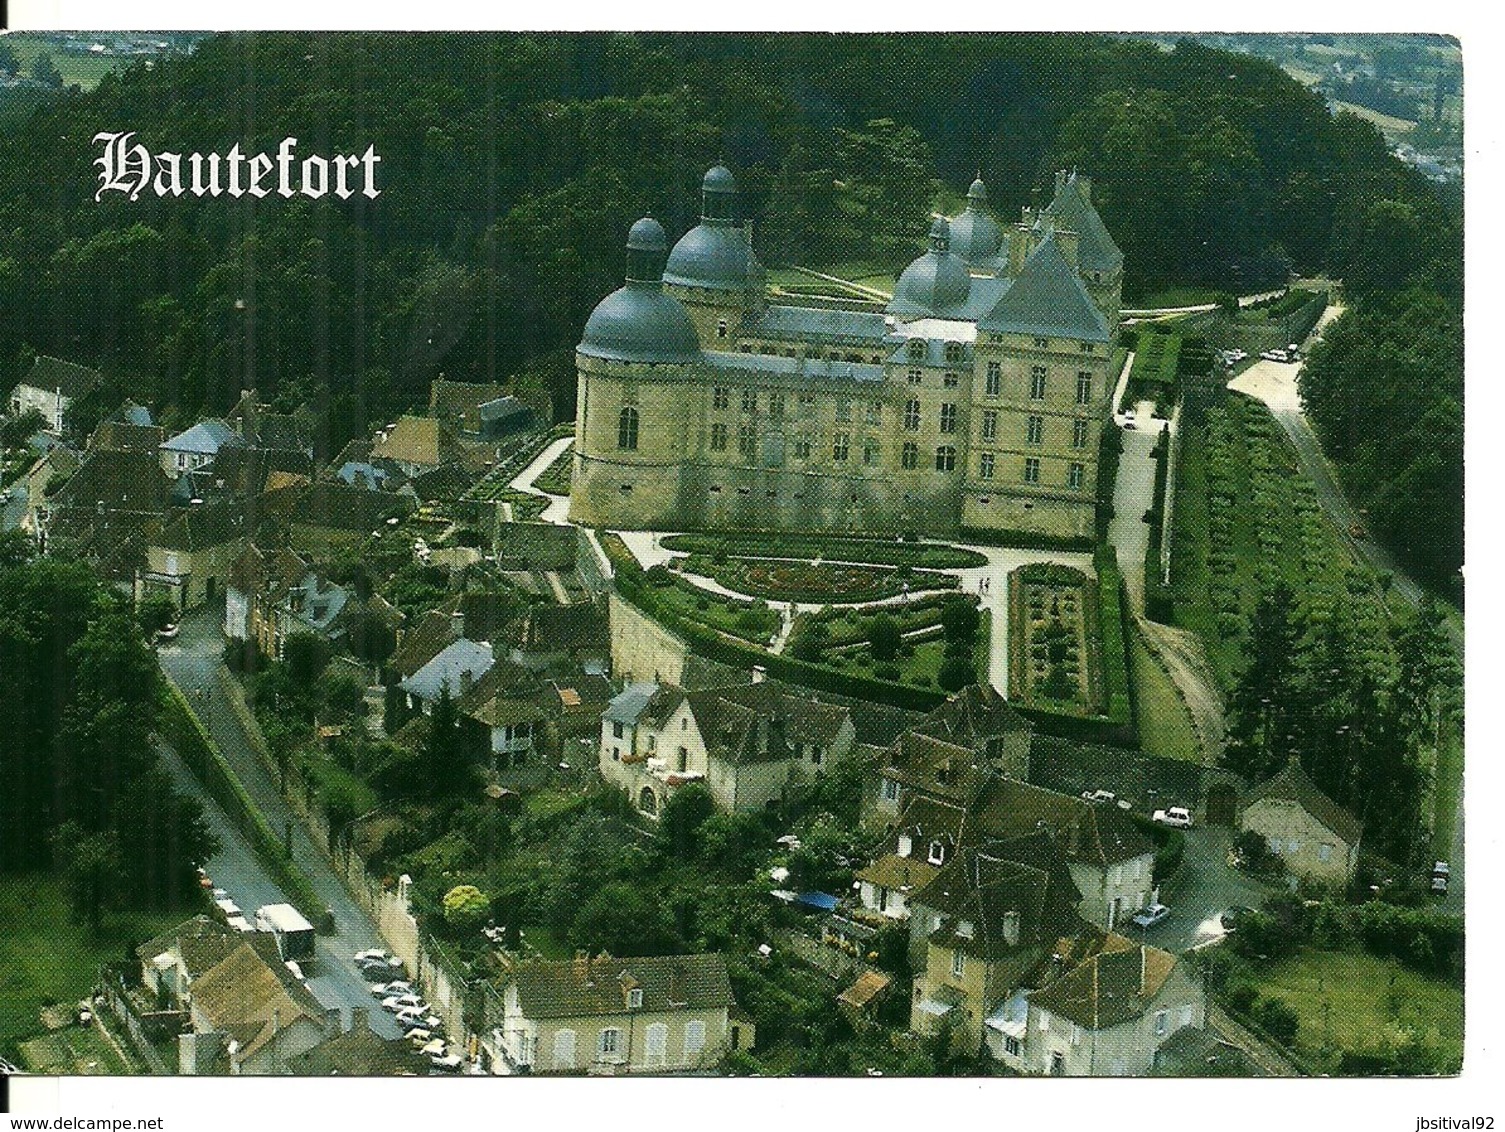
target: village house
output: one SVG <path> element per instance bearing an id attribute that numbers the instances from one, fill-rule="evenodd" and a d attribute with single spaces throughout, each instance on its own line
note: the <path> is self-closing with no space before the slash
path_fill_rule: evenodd
<path id="1" fill-rule="evenodd" d="M 1200 982 L 1185 963 L 1169 952 L 1112 935 L 1103 949 L 1028 997 L 1027 1035 L 1018 1054 L 1005 1033 L 989 1025 L 988 1048 L 1005 1063 L 1029 1073 L 1057 1076 L 1142 1076 L 1152 1071 L 1158 1051 L 1181 1029 L 1206 1027 L 1206 1000 Z"/>
<path id="2" fill-rule="evenodd" d="M 287 1071 L 294 1076 L 318 1077 L 327 1076 L 360 1077 L 396 1076 L 427 1076 L 430 1069 L 430 1061 L 405 1038 L 383 1038 L 370 1028 L 368 1007 L 356 1007 L 351 1009 L 352 1023 L 350 1030 L 336 1033 L 304 1052 L 287 1058 Z"/>
<path id="3" fill-rule="evenodd" d="M 98 389 L 102 381 L 99 372 L 80 365 L 45 356 L 37 356 L 25 378 L 12 389 L 9 406 L 11 415 L 18 418 L 35 409 L 44 419 L 46 429 L 55 434 L 62 433 L 68 409 L 77 401 Z"/>
<path id="4" fill-rule="evenodd" d="M 224 447 L 244 445 L 244 441 L 226 421 L 216 418 L 207 418 L 163 442 L 158 449 L 162 469 L 170 477 L 175 478 L 185 472 L 197 470 L 209 464 Z"/>
<path id="5" fill-rule="evenodd" d="M 688 692 L 672 685 L 632 684 L 613 700 L 602 717 L 598 765 L 604 780 L 626 791 L 639 812 L 656 817 L 675 789 L 689 782 L 704 782 L 719 808 L 729 811 L 759 810 L 781 798 L 796 774 L 808 778 L 851 754 L 855 733 L 850 711 L 773 682 L 757 681 L 750 684 Z"/>
<path id="6" fill-rule="evenodd" d="M 326 1011 L 313 996 L 278 960 L 268 960 L 249 942 L 242 942 L 217 964 L 194 979 L 188 1004 L 193 1033 L 180 1036 L 180 1072 L 186 1075 L 227 1071 L 230 1075 L 279 1075 L 289 1072 L 288 1060 L 311 1049 L 339 1029 L 339 1010 Z"/>
<path id="7" fill-rule="evenodd" d="M 1293 875 L 1340 887 L 1352 882 L 1363 828 L 1358 818 L 1320 791 L 1294 758 L 1280 772 L 1252 789 L 1245 797 L 1239 817 L 1239 829 L 1257 832 Z"/>
<path id="8" fill-rule="evenodd" d="M 486 735 L 492 773 L 533 761 L 545 740 L 545 729 L 551 718 L 550 698 L 542 681 L 531 671 L 502 658 L 473 680 L 468 691 L 457 697 L 457 710 L 460 716 L 482 729 Z"/>
<path id="9" fill-rule="evenodd" d="M 753 1047 L 753 1024 L 738 1016 L 724 957 L 710 954 L 617 959 L 607 956 L 589 958 L 582 952 L 574 960 L 524 962 L 516 967 L 503 993 L 503 1018 L 488 1042 L 494 1057 L 501 1056 L 513 1069 L 536 1073 L 648 1074 L 682 1072 L 716 1065 L 728 1051 Z"/>
<path id="10" fill-rule="evenodd" d="M 226 578 L 223 632 L 226 638 L 255 641 L 262 656 L 280 656 L 279 620 L 275 612 L 290 588 L 308 572 L 307 562 L 286 549 L 264 551 L 252 543 L 247 546 L 231 568 Z"/>
<path id="11" fill-rule="evenodd" d="M 401 689 L 406 694 L 408 707 L 430 714 L 446 689 L 452 699 L 458 700 L 470 692 L 474 683 L 489 672 L 495 662 L 491 643 L 460 638 L 446 647 L 410 676 L 400 682 Z"/>
<path id="12" fill-rule="evenodd" d="M 491 382 L 479 383 L 452 381 L 440 376 L 431 382 L 427 416 L 439 422 L 453 433 L 475 436 L 481 434 L 482 424 L 480 407 L 503 397 L 504 387 L 499 383 Z"/>
<path id="13" fill-rule="evenodd" d="M 390 460 L 408 477 L 414 477 L 454 461 L 460 457 L 460 449 L 453 432 L 443 423 L 431 417 L 402 416 L 395 424 L 379 433 L 371 452 L 371 461 Z"/>
<path id="14" fill-rule="evenodd" d="M 232 502 L 170 509 L 157 532 L 147 540 L 145 568 L 137 575 L 136 594 L 138 600 L 150 593 L 166 593 L 180 610 L 188 610 L 215 599 L 223 590 L 227 577 L 248 543 L 244 511 L 240 505 Z"/>

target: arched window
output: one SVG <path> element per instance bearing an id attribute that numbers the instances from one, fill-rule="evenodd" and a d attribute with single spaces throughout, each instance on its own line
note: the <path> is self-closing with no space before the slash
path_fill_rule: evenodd
<path id="1" fill-rule="evenodd" d="M 636 408 L 626 407 L 621 410 L 619 417 L 618 444 L 619 449 L 630 450 L 636 450 L 638 446 L 639 424 L 639 414 Z"/>
<path id="2" fill-rule="evenodd" d="M 916 468 L 918 463 L 918 446 L 912 442 L 905 442 L 901 450 L 901 466 L 908 471 Z"/>

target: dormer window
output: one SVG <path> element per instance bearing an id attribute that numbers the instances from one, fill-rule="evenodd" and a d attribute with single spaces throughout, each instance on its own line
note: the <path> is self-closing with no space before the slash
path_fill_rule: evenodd
<path id="1" fill-rule="evenodd" d="M 928 862 L 935 865 L 941 865 L 945 862 L 946 850 L 944 845 L 941 841 L 937 840 L 930 843 L 927 858 Z"/>
<path id="2" fill-rule="evenodd" d="M 957 923 L 956 934 L 960 937 L 966 939 L 972 939 L 975 935 L 975 930 L 973 922 L 969 920 L 962 920 Z"/>
<path id="3" fill-rule="evenodd" d="M 643 990 L 640 988 L 633 988 L 628 991 L 628 1002 L 627 1004 L 629 1009 L 640 1009 L 643 1004 Z"/>
<path id="4" fill-rule="evenodd" d="M 922 339 L 917 338 L 909 340 L 908 351 L 910 359 L 916 361 L 920 361 L 925 358 L 926 350 L 926 342 Z"/>
<path id="5" fill-rule="evenodd" d="M 897 855 L 901 857 L 910 857 L 913 851 L 913 843 L 911 837 L 906 834 L 901 834 L 898 839 L 897 846 Z"/>

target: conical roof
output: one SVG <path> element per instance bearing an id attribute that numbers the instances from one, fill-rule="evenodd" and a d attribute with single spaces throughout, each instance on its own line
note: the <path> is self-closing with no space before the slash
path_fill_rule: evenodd
<path id="1" fill-rule="evenodd" d="M 1074 270 L 1050 234 L 1026 262 L 1020 275 L 989 314 L 978 321 L 978 329 L 992 332 L 1067 337 L 1081 340 L 1106 342 L 1109 338 L 1108 326 Z"/>

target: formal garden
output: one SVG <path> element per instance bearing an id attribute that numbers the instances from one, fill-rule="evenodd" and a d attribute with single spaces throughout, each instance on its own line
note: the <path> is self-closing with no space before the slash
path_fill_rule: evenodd
<path id="1" fill-rule="evenodd" d="M 1029 564 L 1012 572 L 1009 579 L 1010 641 L 1010 686 L 1013 697 L 1029 705 L 1058 714 L 1093 716 L 1105 714 L 1102 677 L 1097 655 L 1101 649 L 1096 589 L 1082 571 L 1055 564 Z"/>
<path id="2" fill-rule="evenodd" d="M 986 556 L 972 549 L 942 544 L 921 542 L 914 538 L 897 540 L 858 539 L 849 537 L 769 533 L 725 534 L 691 533 L 664 536 L 661 545 L 665 549 L 709 556 L 718 561 L 728 558 L 772 558 L 888 566 L 904 566 L 934 570 L 976 568 L 987 564 Z"/>
<path id="3" fill-rule="evenodd" d="M 709 577 L 729 590 L 778 601 L 805 603 L 861 603 L 927 591 L 956 589 L 959 583 L 956 576 L 907 566 L 884 567 L 790 560 L 715 558 L 709 555 L 693 554 L 676 564 L 686 573 Z"/>

